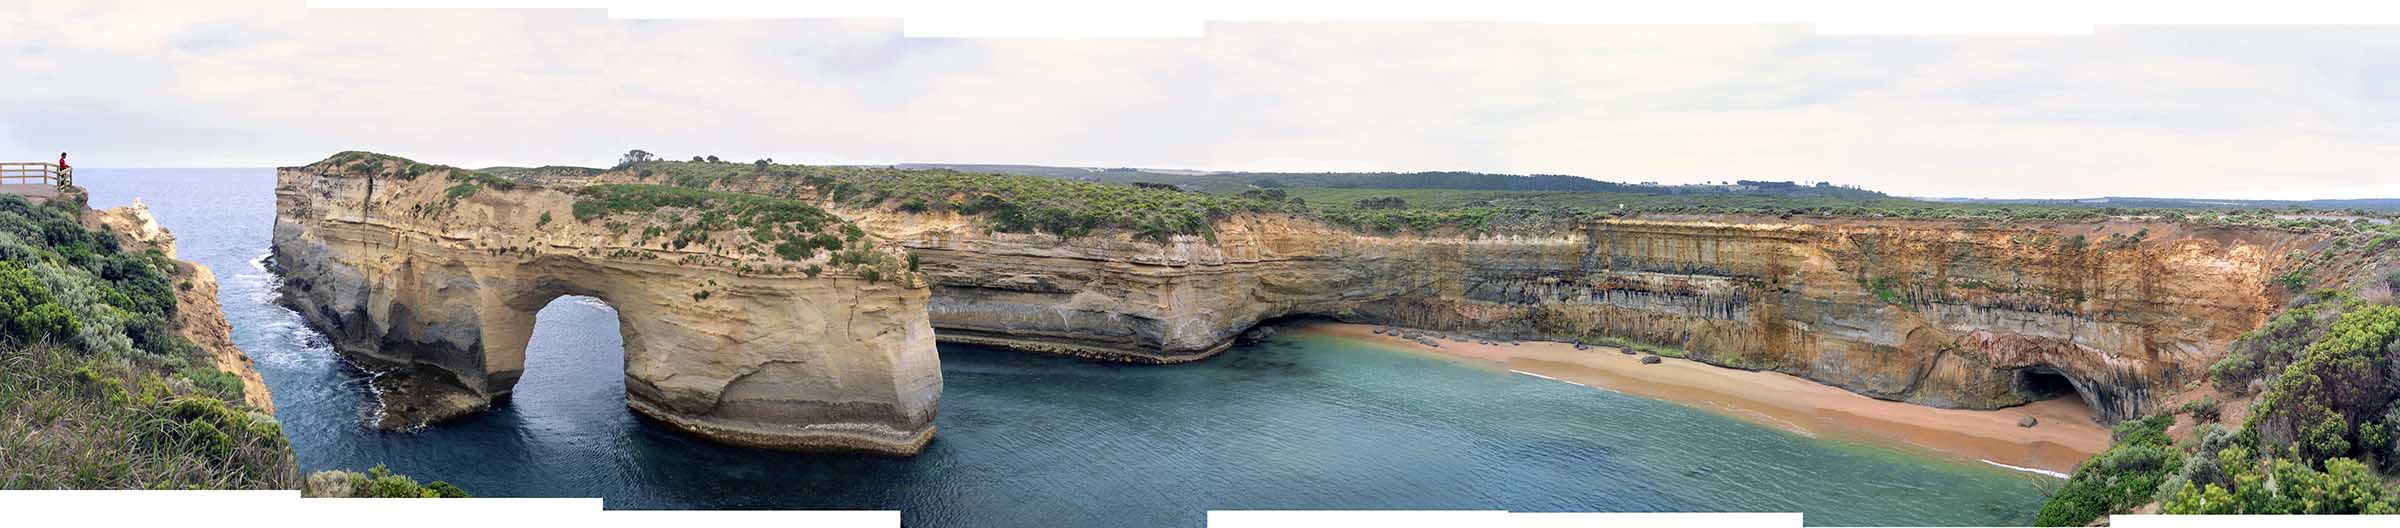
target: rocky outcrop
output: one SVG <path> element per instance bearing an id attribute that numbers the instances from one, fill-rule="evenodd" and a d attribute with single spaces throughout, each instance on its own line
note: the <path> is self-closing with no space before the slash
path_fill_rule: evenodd
<path id="1" fill-rule="evenodd" d="M 198 347 L 218 370 L 232 374 L 242 382 L 242 402 L 270 415 L 276 412 L 270 390 L 254 367 L 252 360 L 232 342 L 230 325 L 217 299 L 218 282 L 212 270 L 195 263 L 175 259 L 173 277 L 177 283 L 174 289 L 176 304 L 176 332 Z M 146 205 L 137 199 L 130 205 L 99 211 L 85 210 L 85 224 L 116 233 L 122 249 L 136 253 L 155 248 L 171 259 L 177 258 L 174 236 L 157 223 Z"/>
<path id="2" fill-rule="evenodd" d="M 2069 386 L 2107 422 L 2139 415 L 2221 356 L 2232 339 L 2258 324 L 2280 299 L 2268 281 L 2292 252 L 2323 242 L 2317 235 L 2132 221 L 2089 223 L 1740 218 L 1659 218 L 1598 221 L 1569 232 L 1500 236 L 1366 236 L 1299 219 L 1247 215 L 1219 224 L 1213 244 L 1188 236 L 1163 245 L 1105 236 L 1075 238 L 990 232 L 956 216 L 845 211 L 917 252 L 935 289 L 930 313 L 942 339 L 1148 363 L 1188 361 L 1212 355 L 1253 324 L 1283 316 L 1312 315 L 1497 338 L 1609 342 L 1648 347 L 1718 365 L 1789 373 L 1875 397 L 1944 407 L 1999 408 L 2057 395 Z"/>
<path id="3" fill-rule="evenodd" d="M 914 454 L 931 438 L 941 379 L 926 310 L 929 289 L 919 275 L 832 267 L 823 255 L 795 260 L 747 243 L 748 230 L 687 220 L 714 216 L 702 206 L 625 211 L 585 211 L 571 190 L 383 156 L 347 153 L 313 165 L 279 169 L 272 257 L 285 277 L 282 301 L 330 338 L 336 349 L 367 368 L 394 372 L 377 378 L 385 400 L 381 427 L 410 427 L 474 412 L 506 397 L 522 373 L 535 313 L 557 296 L 581 295 L 599 298 L 617 310 L 623 335 L 628 406 L 643 415 L 706 438 L 754 446 Z M 684 229 L 672 242 L 655 239 L 663 229 Z M 857 250 L 860 255 L 899 255 L 869 246 Z"/>

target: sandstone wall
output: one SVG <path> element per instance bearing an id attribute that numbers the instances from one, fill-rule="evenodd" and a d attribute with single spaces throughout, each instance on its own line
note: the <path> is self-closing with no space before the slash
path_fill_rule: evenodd
<path id="1" fill-rule="evenodd" d="M 842 211 L 917 252 L 934 287 L 930 313 L 942 339 L 1131 361 L 1176 362 L 1208 357 L 1257 322 L 1282 316 L 1313 315 L 1505 338 L 1631 342 L 1672 348 L 1715 365 L 1789 373 L 1881 398 L 1948 407 L 1997 408 L 2027 402 L 2043 374 L 2062 376 L 2108 422 L 2134 416 L 2204 372 L 2236 336 L 2257 325 L 2281 298 L 2267 281 L 2293 251 L 2305 251 L 2322 241 L 2314 236 L 2275 231 L 2192 228 L 2164 222 L 2065 223 L 1743 218 L 1664 218 L 1598 221 L 1573 232 L 1531 236 L 1447 237 L 1370 237 L 1287 217 L 1242 217 L 1220 224 L 1215 245 L 1190 236 L 1162 245 L 1109 236 L 1070 238 L 990 232 L 954 215 Z"/>
<path id="2" fill-rule="evenodd" d="M 273 238 L 274 260 L 285 278 L 282 301 L 330 337 L 337 350 L 367 366 L 401 373 L 378 378 L 386 399 L 382 427 L 411 427 L 472 412 L 506 397 L 522 373 L 535 312 L 560 295 L 599 297 L 617 310 L 624 339 L 628 406 L 646 416 L 710 438 L 749 445 L 914 453 L 931 438 L 941 379 L 926 310 L 929 288 L 913 275 L 872 281 L 834 268 L 814 277 L 793 270 L 800 264 L 769 255 L 701 245 L 676 249 L 573 218 L 574 195 L 544 186 L 490 187 L 459 198 L 440 170 L 407 178 L 406 159 L 364 173 L 329 162 L 278 170 L 278 216 Z M 663 209 L 657 215 L 697 214 Z"/>

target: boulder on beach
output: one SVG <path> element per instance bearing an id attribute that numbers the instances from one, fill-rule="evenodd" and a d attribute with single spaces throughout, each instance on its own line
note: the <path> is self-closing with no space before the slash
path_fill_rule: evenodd
<path id="1" fill-rule="evenodd" d="M 1653 355 L 1647 355 L 1640 358 L 1639 362 L 1642 364 L 1657 364 L 1663 361 L 1659 356 Z"/>
<path id="2" fill-rule="evenodd" d="M 1439 348 L 1442 345 L 1436 340 L 1420 336 L 1412 339 L 1421 344 L 1431 347 Z"/>
<path id="3" fill-rule="evenodd" d="M 1621 354 L 1630 355 L 1634 355 L 1636 352 L 1629 348 L 1623 348 L 1621 347 L 1617 349 Z"/>
<path id="4" fill-rule="evenodd" d="M 2038 424 L 2038 420 L 2034 417 L 2030 415 L 2025 415 L 2018 422 L 2018 427 L 2026 427 L 2028 428 L 2033 427 Z"/>
<path id="5" fill-rule="evenodd" d="M 1589 346 L 1584 343 L 1578 342 L 1573 345 L 1575 350 L 1588 350 Z"/>

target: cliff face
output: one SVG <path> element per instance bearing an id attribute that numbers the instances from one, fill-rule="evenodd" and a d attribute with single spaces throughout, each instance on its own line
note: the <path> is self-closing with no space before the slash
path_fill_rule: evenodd
<path id="1" fill-rule="evenodd" d="M 934 286 L 930 314 L 943 339 L 1121 360 L 1171 363 L 1207 357 L 1255 323 L 1280 316 L 1309 315 L 1507 338 L 1629 342 L 1670 348 L 1711 364 L 1789 373 L 1875 397 L 1948 407 L 1999 408 L 2057 394 L 2061 378 L 2107 422 L 2135 416 L 2195 377 L 2280 301 L 2267 282 L 2290 253 L 2322 242 L 2315 235 L 2189 227 L 2168 223 L 1992 223 L 1850 219 L 1684 218 L 1603 221 L 1553 235 L 1458 238 L 1364 236 L 1289 217 L 1241 217 L 1219 224 L 1214 245 L 1189 236 L 1164 245 L 1106 236 L 1077 238 L 993 233 L 954 215 L 843 211 L 916 251 Z"/>
<path id="2" fill-rule="evenodd" d="M 279 169 L 273 255 L 286 279 L 282 300 L 328 336 L 339 351 L 365 365 L 406 373 L 378 378 L 387 403 L 379 426 L 410 427 L 478 410 L 507 395 L 522 373 L 535 312 L 560 295 L 585 295 L 602 299 L 617 310 L 624 339 L 627 404 L 644 415 L 715 440 L 770 447 L 851 449 L 908 454 L 930 440 L 941 380 L 926 311 L 929 288 L 916 276 L 865 277 L 838 269 L 802 273 L 800 262 L 737 247 L 651 242 L 649 229 L 703 211 L 669 208 L 577 220 L 577 196 L 563 190 L 478 177 L 392 158 L 339 156 L 313 165 Z"/>

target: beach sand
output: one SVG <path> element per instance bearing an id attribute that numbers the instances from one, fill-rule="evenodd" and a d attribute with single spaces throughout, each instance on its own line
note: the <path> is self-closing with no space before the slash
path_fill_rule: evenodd
<path id="1" fill-rule="evenodd" d="M 2089 456 L 2107 448 L 2109 432 L 2081 401 L 2070 396 L 1996 411 L 1947 409 L 1876 399 L 1782 373 L 1747 371 L 1662 356 L 1660 364 L 1640 364 L 1641 354 L 1627 355 L 1612 347 L 1594 345 L 1579 351 L 1570 343 L 1525 341 L 1518 345 L 1444 341 L 1436 349 L 1396 337 L 1373 334 L 1374 325 L 1312 323 L 1298 326 L 1295 331 L 1456 358 L 1561 381 L 1689 405 L 1808 436 L 1891 446 L 1980 461 L 2065 474 Z M 2034 428 L 2019 427 L 2019 420 L 2029 414 L 2039 421 Z"/>

